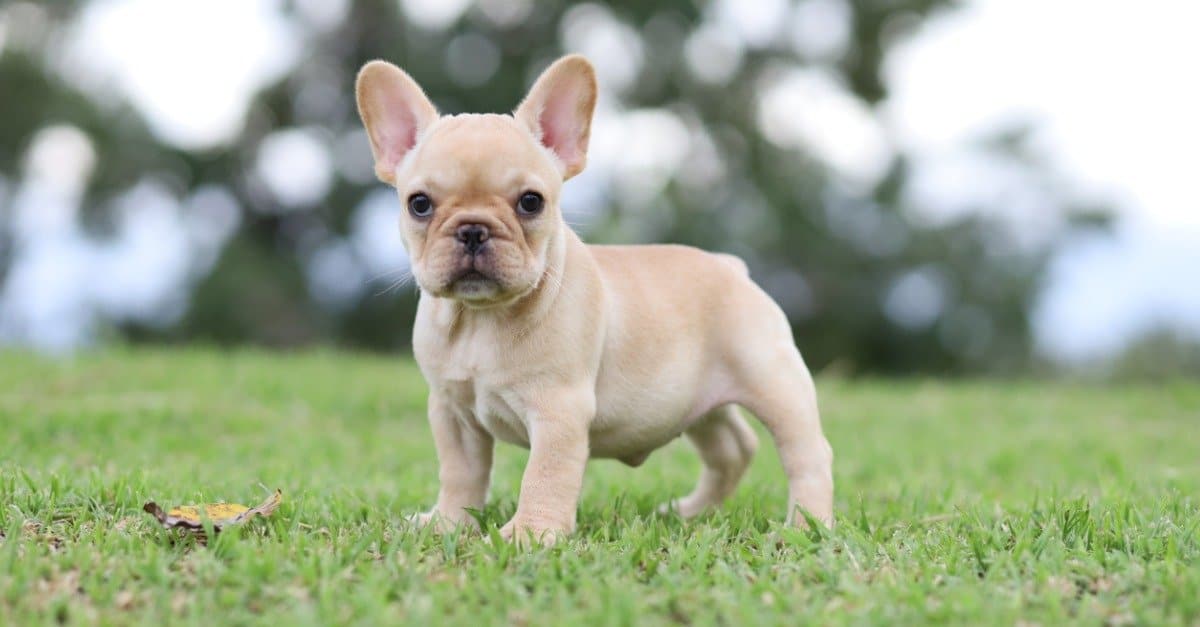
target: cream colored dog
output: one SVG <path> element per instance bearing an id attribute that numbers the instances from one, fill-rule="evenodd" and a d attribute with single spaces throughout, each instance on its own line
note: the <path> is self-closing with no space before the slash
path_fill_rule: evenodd
<path id="1" fill-rule="evenodd" d="M 821 430 L 813 380 L 796 348 L 784 313 L 748 276 L 745 264 L 736 258 L 681 246 L 586 246 L 563 220 L 559 205 L 562 182 L 583 171 L 597 89 L 592 66 L 581 56 L 566 56 L 544 71 L 514 115 L 468 114 L 441 117 L 416 83 L 398 67 L 378 60 L 363 66 L 357 81 L 358 108 L 369 134 L 378 178 L 396 187 L 405 205 L 401 231 L 421 293 L 413 339 L 415 355 L 430 388 L 428 412 L 440 463 L 440 492 L 434 509 L 415 518 L 421 523 L 474 524 L 467 508 L 481 508 L 487 498 L 495 439 L 530 448 L 515 515 L 501 530 L 503 537 L 551 542 L 574 529 L 584 471 L 589 457 L 614 458 L 636 467 L 653 451 L 685 433 L 698 450 L 705 466 L 692 494 L 663 506 L 690 517 L 720 503 L 734 490 L 757 446 L 757 438 L 734 405 L 746 407 L 764 423 L 777 445 L 789 486 L 788 519 L 802 522 L 797 507 L 832 525 L 832 451 Z"/>

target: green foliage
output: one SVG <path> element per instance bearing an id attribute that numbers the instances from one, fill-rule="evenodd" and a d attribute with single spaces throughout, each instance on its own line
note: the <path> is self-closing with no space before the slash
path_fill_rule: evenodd
<path id="1" fill-rule="evenodd" d="M 1115 361 L 1107 374 L 1121 380 L 1171 381 L 1170 380 L 1200 377 L 1200 342 L 1188 338 L 1177 332 L 1165 329 L 1161 329 L 1143 335 L 1129 346 Z"/>
<path id="2" fill-rule="evenodd" d="M 707 4 L 688 0 L 624 0 L 604 5 L 641 37 L 644 63 L 634 83 L 619 99 L 629 108 L 663 108 L 704 129 L 726 167 L 716 178 L 675 177 L 661 194 L 635 204 L 611 194 L 585 238 L 597 242 L 681 242 L 745 256 L 755 275 L 786 307 L 805 357 L 818 369 L 836 362 L 839 370 L 858 372 L 1007 372 L 1026 366 L 1031 352 L 1027 312 L 1055 235 L 1033 248 L 1019 246 L 1008 231 L 981 217 L 933 227 L 916 219 L 902 192 L 911 172 L 905 154 L 897 155 L 886 178 L 873 189 L 845 188 L 812 154 L 771 144 L 758 127 L 758 99 L 766 78 L 788 68 L 817 66 L 783 42 L 746 50 L 739 71 L 727 84 L 713 85 L 697 80 L 687 68 L 683 44 L 707 13 Z M 355 208 L 378 183 L 339 176 L 325 199 L 302 211 L 283 211 L 252 174 L 258 143 L 273 131 L 299 127 L 321 129 L 334 139 L 360 128 L 350 89 L 356 69 L 368 59 L 385 58 L 407 68 L 446 113 L 512 110 L 535 74 L 561 51 L 559 26 L 574 4 L 542 1 L 521 23 L 499 27 L 474 9 L 443 32 L 428 32 L 407 22 L 394 0 L 353 1 L 346 21 L 331 32 L 305 32 L 304 58 L 291 72 L 256 96 L 244 131 L 231 145 L 195 152 L 169 147 L 148 133 L 127 107 L 111 106 L 66 84 L 53 68 L 55 36 L 25 52 L 0 52 L 0 85 L 21 97 L 0 99 L 0 174 L 19 181 L 19 159 L 32 133 L 46 124 L 71 123 L 86 132 L 95 144 L 100 168 L 85 200 L 88 219 L 103 225 L 107 199 L 145 177 L 162 182 L 180 196 L 209 183 L 231 191 L 244 211 L 240 230 L 213 271 L 197 285 L 182 323 L 172 328 L 121 325 L 127 337 L 140 340 L 182 339 L 275 345 L 330 343 L 385 350 L 407 346 L 413 296 L 407 289 L 376 296 L 377 289 L 345 307 L 320 306 L 303 280 L 303 267 L 314 249 L 345 237 Z M 826 65 L 866 108 L 887 97 L 880 70 L 889 50 L 931 14 L 956 4 L 945 0 L 896 0 L 888 3 L 854 1 L 849 51 Z M 894 282 L 915 271 L 937 279 L 945 301 L 935 319 L 913 327 L 900 325 L 884 312 L 883 301 Z M 446 68 L 446 49 L 454 37 L 468 32 L 483 35 L 501 50 L 497 72 L 482 86 L 457 85 Z M 1006 136 L 994 148 L 1034 171 L 1039 166 L 1020 154 L 1020 142 Z M 58 3 L 47 19 L 61 28 L 84 2 Z M 312 93 L 333 94 L 331 105 L 315 110 L 303 104 Z M 0 277 L 6 249 L 0 227 Z"/>
<path id="3" fill-rule="evenodd" d="M 826 431 L 835 449 L 837 528 L 812 533 L 780 526 L 786 489 L 778 462 L 766 439 L 743 484 L 725 508 L 690 522 L 654 515 L 655 504 L 688 491 L 700 470 L 695 454 L 681 440 L 656 453 L 638 470 L 601 460 L 589 466 L 576 536 L 556 548 L 526 551 L 460 533 L 439 537 L 406 526 L 403 517 L 431 504 L 437 493 L 437 468 L 424 413 L 424 386 L 412 362 L 323 352 L 280 355 L 239 352 L 137 350 L 92 354 L 64 363 L 0 353 L 0 537 L 0 623 L 335 624 L 921 624 L 933 622 L 960 624 L 1195 624 L 1200 618 L 1199 430 L 1200 390 L 1195 384 L 1098 386 L 819 380 Z M 224 535 L 207 548 L 173 540 L 139 509 L 144 502 L 257 501 L 261 484 L 285 490 L 285 504 L 272 518 Z M 493 531 L 513 513 L 525 453 L 502 445 L 483 524 Z"/>

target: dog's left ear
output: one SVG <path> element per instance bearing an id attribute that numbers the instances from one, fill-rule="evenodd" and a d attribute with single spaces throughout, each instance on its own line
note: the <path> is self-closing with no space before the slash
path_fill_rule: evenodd
<path id="1" fill-rule="evenodd" d="M 581 55 L 568 55 L 558 60 L 542 73 L 514 114 L 515 118 L 529 129 L 534 136 L 555 154 L 560 162 L 564 181 L 584 170 L 591 123 L 597 96 L 597 86 L 593 66 Z"/>

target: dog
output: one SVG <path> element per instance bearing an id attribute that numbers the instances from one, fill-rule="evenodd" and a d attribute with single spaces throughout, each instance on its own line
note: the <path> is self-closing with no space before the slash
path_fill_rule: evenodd
<path id="1" fill-rule="evenodd" d="M 420 293 L 412 343 L 416 359 L 429 385 L 428 415 L 438 455 L 440 487 L 435 507 L 413 520 L 443 528 L 476 524 L 469 510 L 483 508 L 488 493 L 495 440 L 530 449 L 515 514 L 499 531 L 503 539 L 552 543 L 574 531 L 585 466 L 590 458 L 614 458 L 636 468 L 655 450 L 685 434 L 698 451 L 704 466 L 693 492 L 662 507 L 688 518 L 720 504 L 735 489 L 757 447 L 757 436 L 736 408 L 745 407 L 764 424 L 777 446 L 788 483 L 788 523 L 806 525 L 808 517 L 832 526 L 832 450 L 822 431 L 814 383 L 780 307 L 750 279 L 746 264 L 736 257 L 677 245 L 587 246 L 565 222 L 559 205 L 563 183 L 584 170 L 597 89 L 594 69 L 584 57 L 569 54 L 546 68 L 513 114 L 466 114 L 441 116 L 416 82 L 397 66 L 378 60 L 365 64 L 356 80 L 357 105 L 368 135 L 378 178 L 396 188 L 402 201 L 401 233 Z"/>

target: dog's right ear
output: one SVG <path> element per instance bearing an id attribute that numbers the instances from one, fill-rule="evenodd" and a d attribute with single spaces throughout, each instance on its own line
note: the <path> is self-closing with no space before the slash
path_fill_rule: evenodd
<path id="1" fill-rule="evenodd" d="M 390 184 L 395 184 L 395 174 L 402 160 L 415 145 L 423 132 L 439 118 L 436 108 L 413 79 L 401 69 L 386 61 L 376 60 L 367 63 L 359 72 L 356 83 L 356 95 L 359 112 L 367 131 L 375 161 L 375 172 L 379 179 Z"/>

